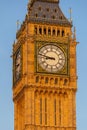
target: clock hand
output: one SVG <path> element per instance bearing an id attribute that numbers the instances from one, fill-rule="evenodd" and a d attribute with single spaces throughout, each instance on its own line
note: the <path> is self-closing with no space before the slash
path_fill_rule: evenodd
<path id="1" fill-rule="evenodd" d="M 51 59 L 51 60 L 55 60 L 55 58 L 54 57 L 50 57 L 39 53 L 39 55 L 44 56 L 42 57 L 46 57 L 46 60 Z"/>
<path id="2" fill-rule="evenodd" d="M 55 60 L 55 58 L 53 57 L 46 57 L 46 60 L 51 59 L 51 60 Z"/>

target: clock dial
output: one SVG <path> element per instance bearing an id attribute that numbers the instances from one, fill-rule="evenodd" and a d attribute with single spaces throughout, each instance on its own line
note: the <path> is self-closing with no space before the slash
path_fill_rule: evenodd
<path id="1" fill-rule="evenodd" d="M 20 49 L 19 49 L 16 55 L 15 64 L 15 72 L 16 80 L 19 79 L 20 75 L 21 67 L 21 54 Z"/>
<path id="2" fill-rule="evenodd" d="M 60 70 L 64 67 L 65 61 L 65 55 L 63 51 L 56 45 L 51 44 L 53 45 L 49 44 L 47 45 L 46 45 L 40 48 L 38 54 L 37 59 L 39 64 L 42 68 L 48 72 L 53 72 L 54 73 Z"/>

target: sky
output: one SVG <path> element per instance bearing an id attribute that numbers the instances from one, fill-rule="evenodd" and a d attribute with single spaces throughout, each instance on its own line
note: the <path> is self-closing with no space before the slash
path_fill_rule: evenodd
<path id="1" fill-rule="evenodd" d="M 14 109 L 12 97 L 12 60 L 10 56 L 12 55 L 12 47 L 13 43 L 16 38 L 17 25 L 16 24 L 17 20 L 18 20 L 22 23 L 25 18 L 25 16 L 27 12 L 27 6 L 28 0 L 0 0 L 0 130 L 14 130 Z M 72 12 L 73 26 L 77 27 L 76 28 L 76 32 L 77 42 L 79 42 L 79 44 L 77 46 L 77 64 L 78 86 L 78 90 L 76 96 L 76 104 L 77 124 L 77 130 L 87 130 L 87 13 L 87 0 L 60 0 L 60 6 L 63 12 L 68 19 L 69 17 L 70 19 L 69 8 L 72 8 Z"/>

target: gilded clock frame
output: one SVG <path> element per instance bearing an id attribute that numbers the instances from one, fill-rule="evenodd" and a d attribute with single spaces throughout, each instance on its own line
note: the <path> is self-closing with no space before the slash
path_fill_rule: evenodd
<path id="1" fill-rule="evenodd" d="M 53 43 L 55 42 L 48 42 L 42 41 L 44 42 L 40 41 L 36 41 L 35 44 L 35 71 L 36 73 L 49 74 L 63 75 L 69 75 L 69 59 L 68 61 L 69 57 L 69 44 L 67 43 L 63 43 L 57 42 Z M 42 68 L 39 64 L 37 60 L 38 53 L 40 48 L 47 45 L 50 44 L 58 46 L 63 52 L 65 56 L 65 63 L 64 67 L 60 70 L 56 72 L 48 72 Z"/>

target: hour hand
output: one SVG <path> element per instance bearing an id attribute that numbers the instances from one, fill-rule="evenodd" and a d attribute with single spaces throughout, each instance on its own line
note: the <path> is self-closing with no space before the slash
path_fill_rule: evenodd
<path id="1" fill-rule="evenodd" d="M 48 57 L 47 55 L 46 60 L 51 59 L 51 60 L 55 60 L 55 58 L 53 57 Z"/>
<path id="2" fill-rule="evenodd" d="M 50 59 L 51 60 L 55 60 L 55 58 L 53 57 L 47 56 L 39 53 L 39 55 L 40 55 L 46 58 L 46 60 Z"/>

